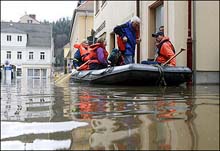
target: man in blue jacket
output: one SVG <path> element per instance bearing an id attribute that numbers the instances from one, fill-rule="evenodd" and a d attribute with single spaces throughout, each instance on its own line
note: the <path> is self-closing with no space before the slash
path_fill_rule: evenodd
<path id="1" fill-rule="evenodd" d="M 121 25 L 115 27 L 114 30 L 115 34 L 119 35 L 123 40 L 123 41 L 125 44 L 125 51 L 123 53 L 124 59 L 124 63 L 127 64 L 134 63 L 135 49 L 136 44 L 139 43 L 140 43 L 141 39 L 140 38 L 140 23 L 141 21 L 139 17 L 135 16 L 131 18 L 131 20 Z"/>

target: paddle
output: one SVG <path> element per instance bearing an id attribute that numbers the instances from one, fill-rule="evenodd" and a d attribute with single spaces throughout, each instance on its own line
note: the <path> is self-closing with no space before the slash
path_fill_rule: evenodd
<path id="1" fill-rule="evenodd" d="M 169 59 L 164 63 L 160 65 L 163 66 L 165 66 L 167 64 L 178 55 L 183 51 L 187 50 L 183 48 L 181 48 L 181 50 Z"/>
<path id="2" fill-rule="evenodd" d="M 56 86 L 58 84 L 65 83 L 70 79 L 71 75 L 71 73 L 64 75 L 57 79 L 55 82 Z"/>
<path id="3" fill-rule="evenodd" d="M 89 63 L 91 61 L 89 60 L 88 60 L 80 66 L 77 70 L 80 71 L 84 66 L 85 65 Z"/>
<path id="4" fill-rule="evenodd" d="M 68 81 L 69 81 L 70 78 L 72 74 L 73 73 L 69 73 L 69 74 L 64 75 L 59 78 L 55 81 L 55 84 L 59 84 L 64 83 Z M 84 65 L 88 64 L 90 60 L 87 61 L 81 65 L 78 69 L 78 70 L 75 69 L 75 71 L 79 71 L 83 68 Z"/>

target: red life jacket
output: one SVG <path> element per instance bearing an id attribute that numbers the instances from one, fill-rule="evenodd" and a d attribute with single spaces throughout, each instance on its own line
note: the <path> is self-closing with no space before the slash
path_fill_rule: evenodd
<path id="1" fill-rule="evenodd" d="M 100 44 L 101 43 L 95 43 L 97 44 L 90 45 L 88 48 L 88 55 L 85 57 L 86 63 L 85 63 L 82 65 L 81 65 L 79 70 L 89 70 L 89 64 L 94 63 L 96 63 L 101 64 L 98 59 L 97 53 L 96 50 L 100 47 L 102 47 L 104 50 L 104 57 L 107 61 L 108 53 L 105 48 L 105 47 Z"/>
<path id="2" fill-rule="evenodd" d="M 89 57 L 91 61 L 90 63 L 99 63 L 100 64 L 99 60 L 98 59 L 97 53 L 97 49 L 100 47 L 104 49 L 104 57 L 107 61 L 108 54 L 107 49 L 106 51 L 105 46 L 101 45 L 103 44 L 97 43 L 96 44 L 90 45 L 89 50 Z"/>
<path id="3" fill-rule="evenodd" d="M 117 39 L 118 49 L 123 52 L 123 50 L 124 52 L 126 47 L 125 46 L 125 42 L 124 44 L 123 39 L 119 36 L 117 36 Z"/>
<path id="4" fill-rule="evenodd" d="M 74 43 L 74 48 L 75 48 L 79 49 L 81 58 L 82 61 L 85 62 L 89 60 L 89 51 L 81 44 L 76 43 L 75 45 Z M 82 64 L 78 70 L 88 70 L 88 65 L 89 64 L 86 63 Z"/>
<path id="5" fill-rule="evenodd" d="M 88 47 L 86 47 L 81 44 L 78 46 L 79 51 L 80 50 L 81 59 L 84 63 L 85 62 L 89 60 L 89 54 Z"/>

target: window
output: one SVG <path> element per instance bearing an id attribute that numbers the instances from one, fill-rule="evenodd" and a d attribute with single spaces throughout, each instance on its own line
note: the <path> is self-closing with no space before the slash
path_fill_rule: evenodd
<path id="1" fill-rule="evenodd" d="M 28 69 L 28 77 L 32 76 L 31 77 L 34 75 L 33 74 L 33 69 Z"/>
<path id="2" fill-rule="evenodd" d="M 7 51 L 6 56 L 7 59 L 11 59 L 11 51 Z"/>
<path id="3" fill-rule="evenodd" d="M 47 69 L 41 69 L 41 77 L 45 78 L 46 77 Z"/>
<path id="4" fill-rule="evenodd" d="M 150 10 L 149 8 L 149 15 L 148 13 L 149 21 L 149 25 L 148 27 L 149 35 L 147 36 L 152 37 L 152 33 L 154 33 L 158 31 L 160 26 L 163 26 L 164 24 L 164 6 L 163 1 L 156 1 L 151 5 L 149 6 Z M 149 38 L 148 51 L 149 49 L 148 53 L 148 57 L 150 58 L 154 58 L 155 56 L 155 39 L 153 38 Z"/>
<path id="5" fill-rule="evenodd" d="M 27 72 L 27 76 L 30 78 L 37 79 L 42 78 L 46 78 L 47 74 L 47 69 L 28 69 Z"/>
<path id="6" fill-rule="evenodd" d="M 99 2 L 100 1 L 96 0 L 96 15 L 99 11 Z"/>
<path id="7" fill-rule="evenodd" d="M 35 77 L 39 77 L 40 75 L 40 69 L 34 69 L 34 75 Z"/>
<path id="8" fill-rule="evenodd" d="M 40 59 L 43 60 L 45 59 L 45 52 L 40 52 Z"/>
<path id="9" fill-rule="evenodd" d="M 17 59 L 22 59 L 22 52 L 17 52 Z"/>
<path id="10" fill-rule="evenodd" d="M 27 23 L 32 23 L 34 21 L 30 20 L 27 20 Z"/>
<path id="11" fill-rule="evenodd" d="M 17 36 L 17 41 L 22 41 L 22 36 Z"/>
<path id="12" fill-rule="evenodd" d="M 165 6 L 162 5 L 158 6 L 156 9 L 155 7 L 156 15 L 155 17 L 156 21 L 156 31 L 155 32 L 159 30 L 159 27 L 164 25 L 164 7 Z"/>
<path id="13" fill-rule="evenodd" d="M 7 35 L 7 41 L 11 41 L 11 35 Z"/>
<path id="14" fill-rule="evenodd" d="M 21 76 L 22 74 L 22 72 L 21 68 L 17 68 L 17 76 Z"/>
<path id="15" fill-rule="evenodd" d="M 33 52 L 29 52 L 29 60 L 33 60 Z"/>

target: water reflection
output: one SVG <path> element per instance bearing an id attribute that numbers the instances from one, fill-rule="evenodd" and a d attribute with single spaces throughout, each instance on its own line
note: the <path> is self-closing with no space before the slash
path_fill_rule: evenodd
<path id="1" fill-rule="evenodd" d="M 192 135 L 190 128 L 194 128 L 189 124 L 193 121 L 189 120 L 193 114 L 193 111 L 191 105 L 194 101 L 185 99 L 189 92 L 186 88 L 179 87 L 178 93 L 173 92 L 174 89 L 160 88 L 132 88 L 132 93 L 129 92 L 130 88 L 117 87 L 117 89 L 113 88 L 93 87 L 86 86 L 77 88 L 78 99 L 71 100 L 71 109 L 72 113 L 76 119 L 89 119 L 92 129 L 91 135 L 89 137 L 89 149 L 98 150 L 96 149 L 107 150 L 115 150 L 117 149 L 124 150 L 153 149 L 178 149 L 177 144 L 177 140 L 182 142 L 181 145 L 182 148 L 191 149 L 195 148 L 194 144 L 196 137 L 194 133 Z"/>
<path id="2" fill-rule="evenodd" d="M 63 116 L 61 111 L 63 110 L 60 102 L 63 102 L 58 93 L 58 96 L 54 94 L 54 84 L 48 79 L 30 79 L 26 80 L 22 79 L 16 79 L 9 81 L 1 81 L 1 136 L 1 149 L 6 150 L 31 150 L 48 149 L 52 150 L 63 149 L 69 149 L 71 144 L 71 131 L 75 128 L 83 126 L 88 125 L 88 123 L 82 122 L 71 121 L 64 117 Z M 60 96 L 63 98 L 63 95 Z"/>
<path id="3" fill-rule="evenodd" d="M 1 131 L 4 132 L 1 136 L 1 149 L 50 149 L 54 150 L 58 149 L 75 150 L 170 150 L 219 149 L 219 86 L 173 87 L 127 87 L 83 85 L 74 83 L 64 83 L 60 85 L 54 85 L 53 80 L 47 79 L 36 79 L 30 80 L 19 79 L 10 81 L 1 81 Z M 13 129 L 8 132 L 9 128 Z"/>

